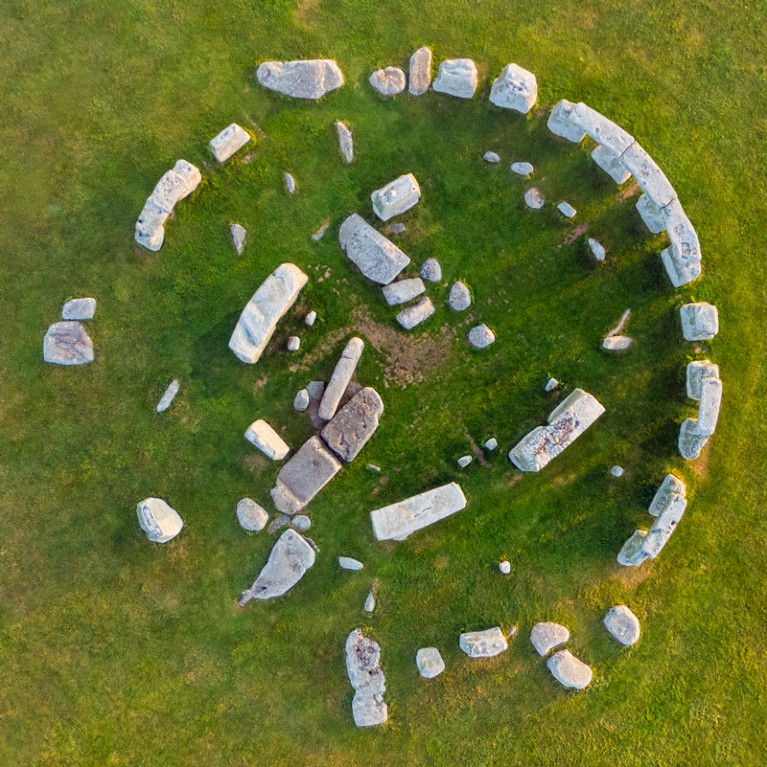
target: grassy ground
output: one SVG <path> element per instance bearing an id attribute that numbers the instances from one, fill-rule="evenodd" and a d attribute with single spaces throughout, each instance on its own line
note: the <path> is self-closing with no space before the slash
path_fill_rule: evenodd
<path id="1" fill-rule="evenodd" d="M 766 687 L 763 489 L 764 270 L 763 249 L 767 12 L 730 3 L 510 3 L 320 1 L 247 3 L 9 2 L 0 9 L 0 158 L 0 293 L 7 323 L 0 345 L 0 690 L 0 763 L 11 765 L 288 765 L 764 764 Z M 277 469 L 255 457 L 241 433 L 258 416 L 280 425 L 293 448 L 312 433 L 310 424 L 291 407 L 294 392 L 312 378 L 327 378 L 346 339 L 356 332 L 369 341 L 357 379 L 380 390 L 387 408 L 380 429 L 363 453 L 310 507 L 321 555 L 307 577 L 284 599 L 239 610 L 235 601 L 263 564 L 274 538 L 241 532 L 233 508 L 243 494 L 265 503 Z M 542 119 L 501 113 L 485 101 L 491 78 L 510 60 L 537 72 L 542 108 L 562 97 L 585 100 L 631 130 L 667 171 L 702 239 L 706 277 L 686 290 L 672 292 L 656 257 L 662 240 L 649 238 L 632 206 L 582 150 L 553 140 Z M 369 191 L 405 171 L 415 172 L 425 193 L 397 241 L 417 265 L 433 254 L 443 262 L 446 283 L 430 291 L 439 312 L 411 337 L 398 332 L 377 290 L 354 271 L 337 246 L 338 224 L 352 211 L 369 215 Z M 721 365 L 727 396 L 717 435 L 698 463 L 683 465 L 674 448 L 679 422 L 692 411 L 683 396 L 684 366 L 695 350 L 680 339 L 676 308 L 689 299 L 717 302 L 723 331 L 703 352 Z M 289 259 L 311 275 L 300 306 L 318 310 L 321 321 L 308 332 L 295 311 L 280 326 L 269 353 L 255 368 L 239 364 L 225 346 L 243 303 L 274 266 Z M 559 401 L 542 390 L 548 376 L 595 393 L 608 409 L 600 423 L 541 475 L 520 477 L 504 453 Z M 435 95 L 383 101 L 364 82 L 373 67 L 403 63 L 420 44 L 432 44 L 437 57 L 474 56 L 483 71 L 482 98 L 466 103 Z M 634 572 L 617 567 L 613 558 L 628 534 L 650 521 L 643 510 L 664 473 L 673 467 L 687 478 L 692 505 L 661 558 Z M 375 544 L 367 511 L 454 478 L 469 498 L 468 510 L 400 544 Z M 391 723 L 372 732 L 354 729 L 343 662 L 344 637 L 361 624 L 382 644 Z M 201 166 L 206 181 L 177 211 L 161 253 L 152 256 L 132 244 L 134 220 L 157 178 L 180 156 Z M 347 86 L 318 104 L 294 103 L 257 88 L 252 71 L 260 59 L 335 56 L 347 75 Z M 41 364 L 41 337 L 69 296 L 96 295 L 95 364 L 69 371 Z M 572 629 L 571 649 L 595 669 L 595 682 L 584 694 L 567 694 L 553 681 L 525 637 L 533 622 L 559 619 Z M 519 204 L 526 185 L 507 170 L 516 158 L 536 164 L 536 183 L 552 202 L 567 198 L 611 255 L 598 269 L 551 207 L 533 215 Z M 150 494 L 166 498 L 186 520 L 183 535 L 164 548 L 148 544 L 136 526 L 135 503 Z M 448 285 L 459 276 L 474 290 L 471 318 L 495 327 L 499 342 L 481 354 L 464 345 L 469 319 L 443 308 Z M 496 625 L 520 628 L 506 655 L 470 664 L 456 647 L 459 631 Z M 257 136 L 250 163 L 213 167 L 206 140 L 234 119 Z M 642 621 L 643 638 L 634 650 L 619 649 L 600 626 L 604 611 L 617 601 L 629 604 Z M 636 349 L 621 358 L 600 354 L 599 339 L 629 305 Z M 431 684 L 419 679 L 413 661 L 418 646 L 440 646 L 448 670 Z M 454 459 L 493 434 L 500 442 L 499 453 L 459 474 Z M 341 117 L 354 129 L 358 158 L 348 167 L 340 159 L 332 127 Z M 152 407 L 172 377 L 181 378 L 182 391 L 169 413 L 156 417 Z M 227 236 L 233 219 L 251 231 L 246 254 L 236 259 Z M 334 560 L 343 553 L 366 561 L 362 574 L 339 573 Z M 360 611 L 372 578 L 379 582 L 379 609 L 370 617 Z M 286 337 L 298 329 L 304 342 L 298 356 L 283 351 Z M 292 199 L 281 188 L 285 169 L 296 175 L 300 193 Z M 500 152 L 505 163 L 491 168 L 480 159 L 486 148 Z M 326 219 L 332 226 L 319 244 L 309 236 Z M 613 462 L 628 469 L 620 482 L 606 474 Z M 506 556 L 513 574 L 504 580 L 494 566 Z M 383 477 L 365 471 L 367 461 L 383 466 Z"/>

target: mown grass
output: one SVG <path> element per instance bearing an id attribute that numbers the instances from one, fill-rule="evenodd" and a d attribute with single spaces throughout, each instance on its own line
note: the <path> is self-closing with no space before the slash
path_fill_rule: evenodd
<path id="1" fill-rule="evenodd" d="M 395 2 L 193 4 L 8 2 L 0 9 L 4 106 L 0 119 L 0 293 L 7 317 L 0 364 L 1 471 L 0 763 L 33 765 L 458 764 L 759 764 L 764 762 L 765 674 L 762 491 L 765 268 L 762 253 L 766 15 L 728 3 L 618 4 Z M 321 553 L 309 575 L 284 599 L 239 610 L 235 599 L 257 573 L 274 539 L 240 531 L 233 508 L 243 494 L 266 502 L 277 468 L 253 458 L 242 431 L 257 416 L 281 425 L 294 448 L 312 432 L 306 418 L 292 411 L 292 395 L 310 379 L 327 377 L 346 338 L 358 331 L 369 340 L 357 379 L 380 390 L 387 408 L 375 440 L 309 507 Z M 706 277 L 684 291 L 671 291 L 656 255 L 663 240 L 648 237 L 632 207 L 582 150 L 553 140 L 541 119 L 501 113 L 485 101 L 492 75 L 512 60 L 537 72 L 543 108 L 563 97 L 586 100 L 632 131 L 666 169 L 702 238 Z M 369 191 L 405 171 L 415 172 L 425 193 L 397 241 L 417 265 L 433 254 L 444 264 L 445 284 L 430 290 L 439 312 L 427 326 L 400 340 L 401 368 L 370 337 L 390 339 L 394 314 L 340 253 L 336 237 L 341 220 L 355 210 L 369 217 Z M 699 463 L 683 467 L 674 450 L 678 424 L 687 413 L 682 372 L 694 349 L 681 341 L 675 309 L 689 298 L 718 303 L 723 331 L 704 352 L 721 365 L 727 397 L 717 434 Z M 321 314 L 315 329 L 303 330 L 297 311 L 281 324 L 268 355 L 254 368 L 239 364 L 225 346 L 241 307 L 268 272 L 287 259 L 311 275 L 300 304 Z M 542 392 L 548 376 L 593 392 L 608 408 L 603 420 L 544 472 L 519 480 L 504 454 L 559 398 Z M 483 70 L 482 98 L 467 104 L 436 95 L 381 101 L 364 82 L 374 66 L 403 63 L 424 42 L 440 57 L 474 56 Z M 691 507 L 661 558 L 637 571 L 620 570 L 613 557 L 633 528 L 650 523 L 643 509 L 666 470 L 676 467 L 688 479 Z M 466 511 L 400 544 L 375 544 L 367 511 L 452 478 L 460 481 L 470 502 Z M 391 724 L 372 732 L 353 728 L 342 651 L 347 631 L 361 623 L 382 643 Z M 205 182 L 177 211 L 162 252 L 153 256 L 132 245 L 134 220 L 154 182 L 180 156 L 202 166 Z M 258 89 L 252 74 L 258 60 L 310 56 L 337 57 L 348 85 L 318 104 L 294 103 Z M 95 294 L 100 308 L 88 326 L 98 353 L 94 365 L 65 371 L 41 364 L 41 337 L 66 297 Z M 595 668 L 595 683 L 582 695 L 565 694 L 534 655 L 525 635 L 539 619 L 559 619 L 572 629 L 571 649 Z M 549 202 L 568 199 L 611 255 L 598 269 L 550 206 L 535 215 L 520 205 L 525 184 L 507 170 L 514 159 L 530 159 Z M 185 532 L 167 547 L 149 545 L 136 527 L 135 503 L 150 494 L 167 498 L 186 520 Z M 459 631 L 497 624 L 520 627 L 508 653 L 492 661 L 468 663 L 456 646 Z M 459 276 L 474 290 L 471 316 L 494 327 L 499 342 L 482 354 L 464 345 L 467 319 L 443 308 L 448 285 Z M 253 161 L 213 167 L 206 141 L 232 119 L 254 131 Z M 642 620 L 643 638 L 635 649 L 620 650 L 600 626 L 607 607 L 627 602 Z M 602 335 L 630 305 L 636 348 L 624 357 L 606 357 L 598 349 Z M 449 665 L 443 677 L 426 685 L 414 669 L 415 650 L 434 643 Z M 346 167 L 337 152 L 332 122 L 340 117 L 354 129 L 357 159 Z M 500 451 L 461 474 L 454 459 L 493 434 Z M 182 391 L 169 413 L 157 418 L 152 408 L 172 376 L 181 378 Z M 250 230 L 246 254 L 236 259 L 226 231 L 234 219 Z M 359 576 L 337 571 L 338 554 L 357 556 L 367 564 Z M 379 608 L 372 617 L 360 611 L 372 578 L 379 580 Z M 298 329 L 304 342 L 298 357 L 283 351 L 285 339 Z M 292 199 L 281 188 L 285 169 L 296 175 L 300 193 Z M 502 153 L 504 164 L 490 168 L 480 158 L 487 148 Z M 501 578 L 494 566 L 504 555 L 512 561 L 512 577 Z M 333 223 L 319 244 L 309 237 L 326 218 Z M 613 462 L 628 469 L 619 483 L 606 474 Z M 368 461 L 381 465 L 386 481 L 364 469 Z"/>

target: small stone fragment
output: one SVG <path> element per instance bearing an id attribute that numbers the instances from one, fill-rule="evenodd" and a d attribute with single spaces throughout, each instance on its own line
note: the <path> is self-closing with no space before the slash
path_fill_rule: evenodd
<path id="1" fill-rule="evenodd" d="M 289 451 L 289 447 L 269 424 L 262 419 L 258 419 L 249 426 L 244 435 L 246 439 L 254 445 L 269 458 L 273 460 L 283 460 Z"/>
<path id="2" fill-rule="evenodd" d="M 296 411 L 301 412 L 306 411 L 309 406 L 310 401 L 310 397 L 308 392 L 306 388 L 299 390 L 294 399 L 293 406 Z"/>
<path id="3" fill-rule="evenodd" d="M 232 239 L 233 245 L 238 256 L 243 255 L 247 235 L 247 231 L 242 225 L 235 223 L 230 225 L 230 232 Z"/>
<path id="4" fill-rule="evenodd" d="M 511 570 L 511 566 L 509 561 L 504 560 L 499 563 L 499 569 L 502 574 L 506 575 L 510 574 Z"/>
<path id="5" fill-rule="evenodd" d="M 435 309 L 430 298 L 424 297 L 417 303 L 408 307 L 397 314 L 396 319 L 400 326 L 407 330 L 410 330 L 423 322 L 434 314 Z"/>
<path id="6" fill-rule="evenodd" d="M 558 379 L 551 377 L 553 378 L 549 378 L 544 388 L 545 391 L 548 392 L 554 391 L 559 385 Z"/>
<path id="7" fill-rule="evenodd" d="M 406 226 L 400 222 L 395 222 L 397 223 L 390 224 L 387 229 L 390 233 L 395 234 L 403 234 L 406 230 Z"/>
<path id="8" fill-rule="evenodd" d="M 308 327 L 312 327 L 315 323 L 317 318 L 317 312 L 313 310 L 306 315 L 304 321 Z"/>
<path id="9" fill-rule="evenodd" d="M 622 335 L 614 335 L 606 338 L 603 341 L 602 348 L 608 351 L 624 351 L 632 345 L 633 339 L 630 337 Z"/>
<path id="10" fill-rule="evenodd" d="M 175 378 L 167 387 L 156 407 L 156 412 L 161 413 L 167 410 L 172 403 L 180 388 L 180 382 Z"/>
<path id="11" fill-rule="evenodd" d="M 364 567 L 363 563 L 356 559 L 344 556 L 338 557 L 338 563 L 341 568 L 345 570 L 354 571 L 358 571 L 363 569 Z"/>
<path id="12" fill-rule="evenodd" d="M 158 543 L 165 543 L 171 540 L 181 532 L 184 523 L 179 514 L 165 501 L 158 498 L 150 497 L 140 502 L 137 506 L 137 514 L 140 527 L 145 533 L 150 541 Z"/>
<path id="13" fill-rule="evenodd" d="M 470 658 L 486 658 L 493 657 L 507 650 L 508 646 L 507 640 L 502 630 L 498 626 L 482 631 L 467 632 L 460 635 L 459 640 L 459 646 Z"/>
<path id="14" fill-rule="evenodd" d="M 485 442 L 484 447 L 489 451 L 493 451 L 498 447 L 498 442 L 496 438 L 490 438 Z"/>
<path id="15" fill-rule="evenodd" d="M 432 51 L 427 47 L 421 47 L 412 54 L 409 64 L 409 72 L 410 76 L 408 90 L 411 95 L 416 96 L 420 96 L 427 92 L 431 82 L 432 56 Z"/>
<path id="16" fill-rule="evenodd" d="M 531 110 L 537 99 L 537 83 L 535 74 L 513 63 L 506 65 L 492 85 L 489 100 L 494 104 L 502 108 L 512 109 L 526 115 Z"/>
<path id="17" fill-rule="evenodd" d="M 233 122 L 213 138 L 209 143 L 211 149 L 216 160 L 220 163 L 224 162 L 251 140 L 250 135 L 241 127 Z"/>
<path id="18" fill-rule="evenodd" d="M 438 260 L 434 258 L 428 258 L 423 264 L 420 270 L 420 274 L 422 278 L 430 282 L 437 283 L 441 281 L 442 277 L 442 271 L 441 266 Z"/>
<path id="19" fill-rule="evenodd" d="M 493 332 L 487 325 L 483 323 L 471 329 L 468 334 L 468 341 L 474 348 L 481 349 L 485 348 L 495 342 L 495 335 Z"/>
<path id="20" fill-rule="evenodd" d="M 421 648 L 417 651 L 416 658 L 416 664 L 420 675 L 424 678 L 430 679 L 436 677 L 442 673 L 445 668 L 445 663 L 437 647 L 428 647 L 426 648 Z"/>
<path id="21" fill-rule="evenodd" d="M 370 591 L 366 599 L 363 607 L 364 611 L 368 613 L 372 613 L 375 609 L 376 605 L 376 600 L 374 595 L 372 591 Z"/>
<path id="22" fill-rule="evenodd" d="M 236 512 L 238 520 L 242 528 L 247 531 L 257 532 L 262 530 L 266 525 L 268 521 L 268 514 L 265 509 L 248 497 L 244 497 L 237 503 Z"/>
<path id="23" fill-rule="evenodd" d="M 530 176 L 534 172 L 534 168 L 532 164 L 528 162 L 513 162 L 510 167 L 512 171 L 516 174 L 523 176 Z"/>
<path id="24" fill-rule="evenodd" d="M 500 155 L 495 152 L 491 151 L 484 152 L 483 159 L 490 164 L 495 164 L 500 163 L 501 159 Z"/>
<path id="25" fill-rule="evenodd" d="M 376 473 L 380 473 L 381 472 L 381 468 L 375 464 L 369 463 L 367 465 L 368 470 L 372 471 Z"/>
<path id="26" fill-rule="evenodd" d="M 563 201 L 558 204 L 557 208 L 563 215 L 569 219 L 573 219 L 576 214 L 576 210 L 567 202 Z"/>
<path id="27" fill-rule="evenodd" d="M 353 134 L 346 124 L 341 121 L 337 121 L 335 124 L 337 132 L 340 150 L 344 159 L 348 163 L 352 163 L 354 156 Z"/>
<path id="28" fill-rule="evenodd" d="M 311 235 L 311 239 L 316 242 L 320 240 L 324 235 L 329 227 L 329 222 L 325 222 Z"/>
<path id="29" fill-rule="evenodd" d="M 473 456 L 469 455 L 464 455 L 458 459 L 457 463 L 460 469 L 465 468 L 473 462 Z"/>
<path id="30" fill-rule="evenodd" d="M 379 93 L 386 96 L 398 95 L 404 91 L 406 86 L 406 76 L 402 69 L 395 67 L 389 67 L 374 71 L 370 76 L 369 81 L 372 87 Z"/>
<path id="31" fill-rule="evenodd" d="M 611 475 L 616 478 L 620 478 L 624 473 L 624 469 L 618 465 L 614 465 L 610 471 Z"/>
<path id="32" fill-rule="evenodd" d="M 640 624 L 638 619 L 629 608 L 624 605 L 618 605 L 611 608 L 604 617 L 604 624 L 608 631 L 617 641 L 626 646 L 632 646 L 639 640 L 640 634 Z"/>
<path id="33" fill-rule="evenodd" d="M 461 281 L 456 281 L 451 287 L 448 300 L 450 307 L 455 311 L 464 311 L 471 305 L 472 301 L 471 294 L 468 287 Z"/>
<path id="34" fill-rule="evenodd" d="M 425 287 L 421 278 L 412 278 L 393 282 L 383 287 L 382 291 L 388 305 L 397 305 L 409 302 L 425 292 Z"/>
<path id="35" fill-rule="evenodd" d="M 290 195 L 295 194 L 296 190 L 296 183 L 294 178 L 292 174 L 288 172 L 284 172 L 284 181 L 286 190 Z"/>
<path id="36" fill-rule="evenodd" d="M 327 59 L 281 62 L 272 61 L 260 63 L 256 73 L 258 82 L 266 88 L 277 91 L 291 97 L 315 100 L 345 84 L 343 74 L 335 61 Z"/>
<path id="37" fill-rule="evenodd" d="M 604 261 L 606 255 L 606 251 L 604 247 L 596 240 L 592 238 L 588 238 L 588 245 L 590 249 L 592 254 L 596 261 L 600 262 Z"/>
<path id="38" fill-rule="evenodd" d="M 291 527 L 297 531 L 302 533 L 307 531 L 311 528 L 312 524 L 310 519 L 307 515 L 300 514 L 293 517 L 291 523 Z"/>
<path id="39" fill-rule="evenodd" d="M 291 352 L 297 352 L 300 348 L 300 338 L 296 336 L 290 336 L 287 342 L 287 350 Z"/>
<path id="40" fill-rule="evenodd" d="M 542 208 L 545 203 L 545 199 L 541 192 L 536 188 L 532 187 L 525 192 L 524 196 L 524 200 L 527 206 L 531 209 L 537 210 Z"/>
<path id="41" fill-rule="evenodd" d="M 62 319 L 67 320 L 91 320 L 94 316 L 96 311 L 97 303 L 95 298 L 83 298 L 71 299 L 65 303 L 62 309 Z"/>
<path id="42" fill-rule="evenodd" d="M 94 357 L 93 344 L 84 327 L 77 321 L 67 321 L 56 322 L 49 327 L 44 337 L 43 350 L 44 361 L 48 363 L 67 366 L 75 366 L 87 364 L 93 361 Z"/>
<path id="43" fill-rule="evenodd" d="M 394 216 L 402 214 L 417 204 L 421 196 L 421 191 L 418 183 L 412 172 L 399 177 L 371 194 L 372 209 L 381 221 L 387 221 Z"/>
<path id="44" fill-rule="evenodd" d="M 442 61 L 439 67 L 437 77 L 432 86 L 434 91 L 465 99 L 472 99 L 478 84 L 478 77 L 477 68 L 473 60 L 465 58 Z"/>
<path id="45" fill-rule="evenodd" d="M 689 341 L 710 340 L 718 334 L 718 315 L 717 306 L 704 302 L 684 304 L 680 309 L 680 313 L 683 333 L 684 338 Z"/>
<path id="46" fill-rule="evenodd" d="M 593 676 L 591 668 L 575 657 L 567 650 L 561 650 L 548 659 L 547 666 L 557 681 L 567 688 L 581 690 L 589 685 Z"/>

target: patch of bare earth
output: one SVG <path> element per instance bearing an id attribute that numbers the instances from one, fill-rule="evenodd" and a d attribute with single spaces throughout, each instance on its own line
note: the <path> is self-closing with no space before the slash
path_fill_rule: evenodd
<path id="1" fill-rule="evenodd" d="M 589 225 L 585 223 L 580 225 L 566 235 L 564 239 L 564 245 L 569 245 L 588 231 Z"/>
<path id="2" fill-rule="evenodd" d="M 621 201 L 624 201 L 636 195 L 641 191 L 639 186 L 635 181 L 626 188 L 620 191 L 617 198 Z"/>

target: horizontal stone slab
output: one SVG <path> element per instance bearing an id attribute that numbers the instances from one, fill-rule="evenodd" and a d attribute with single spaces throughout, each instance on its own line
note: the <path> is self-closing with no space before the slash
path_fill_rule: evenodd
<path id="1" fill-rule="evenodd" d="M 686 505 L 686 486 L 684 482 L 673 474 L 667 474 L 653 498 L 648 509 L 649 513 L 654 516 L 658 516 L 672 506 L 682 504 Z"/>
<path id="2" fill-rule="evenodd" d="M 410 258 L 393 243 L 371 226 L 359 214 L 352 214 L 342 224 L 339 231 L 339 243 L 349 258 L 367 278 L 382 285 L 386 285 L 393 281 L 397 276 L 410 262 Z"/>
<path id="3" fill-rule="evenodd" d="M 662 208 L 677 198 L 677 194 L 662 170 L 654 160 L 638 143 L 633 143 L 621 156 L 621 160 L 643 191 L 654 204 Z"/>
<path id="4" fill-rule="evenodd" d="M 488 658 L 493 657 L 507 650 L 508 646 L 507 640 L 501 628 L 497 626 L 489 629 L 462 633 L 459 638 L 459 645 L 462 651 L 472 658 Z"/>

